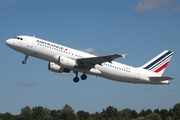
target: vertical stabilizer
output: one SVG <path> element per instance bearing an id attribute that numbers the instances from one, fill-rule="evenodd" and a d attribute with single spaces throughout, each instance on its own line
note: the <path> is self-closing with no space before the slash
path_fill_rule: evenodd
<path id="1" fill-rule="evenodd" d="M 162 75 L 168 64 L 171 59 L 172 55 L 173 57 L 173 52 L 166 50 L 164 51 L 148 62 L 139 68 L 146 69 L 152 71 L 156 73 L 160 76 Z"/>

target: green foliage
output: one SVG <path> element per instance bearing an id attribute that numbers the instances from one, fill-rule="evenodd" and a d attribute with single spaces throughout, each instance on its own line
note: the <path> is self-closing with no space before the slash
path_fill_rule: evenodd
<path id="1" fill-rule="evenodd" d="M 163 120 L 168 120 L 169 114 L 168 110 L 164 109 L 161 109 L 160 113 L 159 114 Z"/>
<path id="2" fill-rule="evenodd" d="M 81 110 L 76 113 L 74 111 L 70 105 L 66 104 L 62 109 L 63 110 L 51 110 L 47 108 L 39 106 L 31 108 L 28 106 L 25 107 L 21 109 L 21 113 L 18 115 L 11 115 L 13 114 L 7 112 L 3 114 L 1 112 L 0 115 L 0 120 L 180 120 L 180 103 L 178 103 L 168 110 L 164 109 L 158 110 L 160 109 L 155 109 L 152 113 L 152 110 L 150 109 L 144 110 L 144 109 L 140 111 L 140 113 L 137 112 L 128 108 L 124 109 L 120 111 L 112 106 L 108 106 L 106 109 L 102 109 L 102 112 L 96 112 L 92 114 L 89 113 L 82 110 Z"/>
<path id="3" fill-rule="evenodd" d="M 118 117 L 118 110 L 115 108 L 111 106 L 110 106 L 106 108 L 106 110 L 103 109 L 103 111 L 101 113 L 102 116 L 107 119 L 110 118 L 114 118 Z"/>
<path id="4" fill-rule="evenodd" d="M 82 110 L 78 111 L 77 113 L 79 120 L 85 120 L 89 117 L 90 117 L 90 114 L 89 113 Z M 89 119 L 90 119 L 91 118 L 89 118 Z"/>
<path id="5" fill-rule="evenodd" d="M 145 117 L 139 117 L 134 120 L 145 120 Z"/>
<path id="6" fill-rule="evenodd" d="M 32 120 L 33 116 L 32 118 L 32 111 L 30 107 L 28 106 L 27 106 L 21 109 L 21 115 L 19 116 L 19 120 Z"/>
<path id="7" fill-rule="evenodd" d="M 70 105 L 67 104 L 63 107 L 61 115 L 61 119 L 66 120 L 78 120 L 78 118 L 75 114 L 74 111 Z"/>
<path id="8" fill-rule="evenodd" d="M 180 120 L 180 103 L 176 103 L 178 104 L 175 104 L 172 110 L 173 112 L 174 120 Z"/>
<path id="9" fill-rule="evenodd" d="M 130 115 L 130 118 L 137 118 L 138 117 L 138 113 L 134 110 L 133 110 Z"/>
<path id="10" fill-rule="evenodd" d="M 0 119 L 5 120 L 14 120 L 14 116 L 8 112 L 4 113 L 6 114 L 1 114 Z"/>
<path id="11" fill-rule="evenodd" d="M 131 109 L 127 108 L 122 110 L 121 109 L 121 113 L 123 117 L 123 118 L 128 119 L 132 111 Z"/>
<path id="12" fill-rule="evenodd" d="M 61 110 L 52 110 L 50 114 L 53 118 L 55 120 L 60 120 L 61 112 Z"/>
<path id="13" fill-rule="evenodd" d="M 152 111 L 151 109 L 147 109 L 145 112 L 145 115 L 147 115 L 153 112 Z"/>
<path id="14" fill-rule="evenodd" d="M 170 108 L 168 112 L 168 113 L 170 120 L 172 120 L 173 116 L 173 112 L 171 108 Z"/>
<path id="15" fill-rule="evenodd" d="M 34 119 L 36 119 L 41 120 L 42 118 L 41 114 L 43 111 L 43 107 L 40 106 L 32 108 L 33 113 L 32 111 L 33 120 Z"/>
<path id="16" fill-rule="evenodd" d="M 154 112 L 155 113 L 160 114 L 160 113 L 159 109 L 155 109 Z"/>
<path id="17" fill-rule="evenodd" d="M 144 117 L 146 116 L 145 111 L 146 110 L 142 109 L 139 115 L 139 116 Z"/>
<path id="18" fill-rule="evenodd" d="M 146 115 L 145 120 L 162 120 L 160 115 L 156 113 L 152 112 L 154 113 L 148 113 L 150 114 Z"/>

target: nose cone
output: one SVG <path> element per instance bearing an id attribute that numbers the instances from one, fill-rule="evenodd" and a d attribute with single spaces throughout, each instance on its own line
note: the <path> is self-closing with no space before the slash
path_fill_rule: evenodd
<path id="1" fill-rule="evenodd" d="M 10 46 L 12 42 L 10 42 L 12 41 L 8 39 L 7 41 L 6 39 L 6 45 L 9 46 Z"/>
<path id="2" fill-rule="evenodd" d="M 13 39 L 10 39 L 6 40 L 6 45 L 11 48 L 14 49 L 16 49 L 16 43 L 15 45 L 16 41 Z"/>
<path id="3" fill-rule="evenodd" d="M 10 39 L 6 40 L 6 45 L 10 47 L 13 47 L 15 45 L 15 41 L 13 39 Z"/>

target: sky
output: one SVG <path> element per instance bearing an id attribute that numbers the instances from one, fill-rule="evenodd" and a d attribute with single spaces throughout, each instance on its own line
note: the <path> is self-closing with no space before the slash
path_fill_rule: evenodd
<path id="1" fill-rule="evenodd" d="M 180 50 L 179 46 L 180 44 L 180 1 L 176 0 L 135 0 L 131 1 L 123 0 L 55 0 L 52 1 L 48 0 L 0 0 L 0 53 L 1 57 L 0 62 L 0 113 L 9 112 L 13 114 L 20 114 L 22 108 L 28 105 L 29 107 L 42 106 L 51 109 L 62 109 L 65 104 L 69 104 L 75 111 L 83 110 L 92 113 L 99 112 L 111 105 L 119 110 L 127 108 L 133 109 L 139 112 L 143 109 L 171 109 L 175 104 L 180 102 L 180 76 L 179 72 Z M 34 36 L 76 49 L 89 52 L 98 55 L 121 54 L 127 54 L 126 59 L 120 58 L 116 59 L 115 61 L 130 65 L 135 67 L 139 67 L 166 49 L 175 52 L 164 74 L 166 76 L 172 76 L 176 79 L 170 81 L 170 85 L 150 85 L 134 84 L 111 81 L 104 78 L 88 75 L 87 80 L 74 83 L 73 80 L 75 74 L 72 72 L 68 74 L 60 74 L 54 73 L 48 70 L 48 62 L 33 57 L 29 57 L 26 65 L 22 65 L 22 60 L 24 59 L 24 55 L 13 50 L 6 46 L 5 41 L 10 38 L 19 35 L 25 35 Z"/>

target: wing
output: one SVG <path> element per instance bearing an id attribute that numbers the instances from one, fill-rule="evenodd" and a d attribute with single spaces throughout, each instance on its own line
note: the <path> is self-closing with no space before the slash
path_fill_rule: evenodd
<path id="1" fill-rule="evenodd" d="M 113 54 L 115 55 L 100 56 L 96 57 L 84 58 L 78 59 L 76 60 L 78 65 L 81 67 L 85 67 L 92 68 L 97 64 L 101 64 L 100 65 L 105 62 L 112 62 L 114 59 L 122 57 L 123 57 L 124 59 L 126 54 L 119 54 L 121 55 L 117 54 Z"/>

